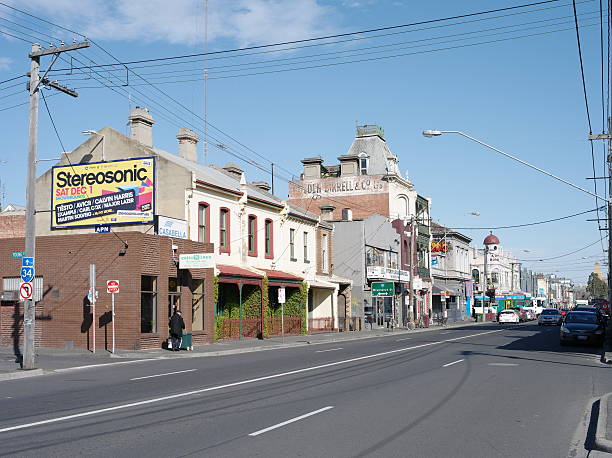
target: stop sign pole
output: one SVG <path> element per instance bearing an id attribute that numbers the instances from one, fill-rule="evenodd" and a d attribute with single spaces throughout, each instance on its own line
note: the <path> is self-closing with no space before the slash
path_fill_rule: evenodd
<path id="1" fill-rule="evenodd" d="M 115 293 L 119 293 L 119 281 L 115 280 L 107 280 L 107 293 L 111 293 L 112 305 L 112 353 L 115 354 Z"/>

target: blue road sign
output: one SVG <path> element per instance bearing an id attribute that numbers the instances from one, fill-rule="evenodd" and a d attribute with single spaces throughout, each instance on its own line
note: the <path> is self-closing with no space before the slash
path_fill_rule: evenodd
<path id="1" fill-rule="evenodd" d="M 22 260 L 22 267 L 34 267 L 34 257 L 23 257 Z"/>
<path id="2" fill-rule="evenodd" d="M 28 283 L 32 281 L 33 280 L 35 275 L 35 271 L 34 267 L 22 267 L 21 270 L 21 277 L 22 281 Z"/>
<path id="3" fill-rule="evenodd" d="M 98 233 L 110 233 L 110 226 L 96 226 L 95 228 L 95 232 Z"/>

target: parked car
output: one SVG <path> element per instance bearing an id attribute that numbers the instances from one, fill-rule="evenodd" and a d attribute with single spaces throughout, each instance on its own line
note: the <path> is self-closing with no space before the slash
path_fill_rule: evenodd
<path id="1" fill-rule="evenodd" d="M 519 317 L 520 322 L 523 322 L 527 321 L 527 313 L 523 308 L 519 307 L 511 307 L 508 309 L 516 311 Z"/>
<path id="2" fill-rule="evenodd" d="M 527 316 L 527 320 L 530 321 L 534 320 L 537 318 L 535 313 L 534 311 L 530 309 L 526 309 L 525 311 Z"/>
<path id="3" fill-rule="evenodd" d="M 558 310 L 553 308 L 547 308 L 542 311 L 539 316 L 538 321 L 538 325 L 546 325 L 550 324 L 555 325 L 560 325 L 562 322 L 562 317 Z"/>
<path id="4" fill-rule="evenodd" d="M 498 321 L 500 324 L 505 323 L 517 323 L 517 325 L 520 321 L 519 314 L 516 310 L 512 309 L 505 309 L 507 310 L 502 310 L 498 315 Z"/>
<path id="5" fill-rule="evenodd" d="M 568 343 L 591 343 L 599 346 L 603 345 L 605 337 L 605 322 L 599 319 L 596 314 L 590 312 L 578 311 L 573 310 L 567 314 L 560 329 L 560 344 L 565 345 Z"/>

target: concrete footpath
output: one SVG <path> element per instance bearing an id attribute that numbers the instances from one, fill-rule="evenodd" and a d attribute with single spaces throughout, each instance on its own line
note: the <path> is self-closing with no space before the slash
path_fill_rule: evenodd
<path id="1" fill-rule="evenodd" d="M 400 328 L 389 330 L 385 328 L 378 328 L 349 332 L 334 332 L 305 335 L 290 335 L 283 338 L 278 336 L 261 340 L 256 339 L 226 340 L 213 344 L 196 347 L 191 351 L 172 352 L 161 349 L 133 351 L 127 350 L 117 350 L 115 354 L 103 349 L 99 350 L 94 354 L 87 350 L 77 349 L 70 350 L 39 348 L 36 351 L 36 359 L 37 369 L 31 370 L 22 370 L 20 364 L 20 357 L 15 356 L 13 347 L 0 347 L 0 381 L 36 376 L 105 365 L 113 365 L 126 364 L 142 361 L 172 358 L 210 357 L 279 349 L 299 346 L 323 344 L 353 340 L 380 338 L 433 331 L 443 329 L 440 325 L 427 328 L 419 328 L 411 330 Z M 491 325 L 491 323 L 475 323 L 470 320 L 450 324 L 445 327 L 449 329 L 470 325 Z"/>

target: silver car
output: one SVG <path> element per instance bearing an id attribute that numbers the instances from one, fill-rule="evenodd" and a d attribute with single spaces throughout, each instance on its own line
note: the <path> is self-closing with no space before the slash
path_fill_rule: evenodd
<path id="1" fill-rule="evenodd" d="M 542 310 L 539 316 L 538 321 L 538 325 L 561 325 L 563 319 L 561 314 L 558 309 L 550 308 Z"/>

